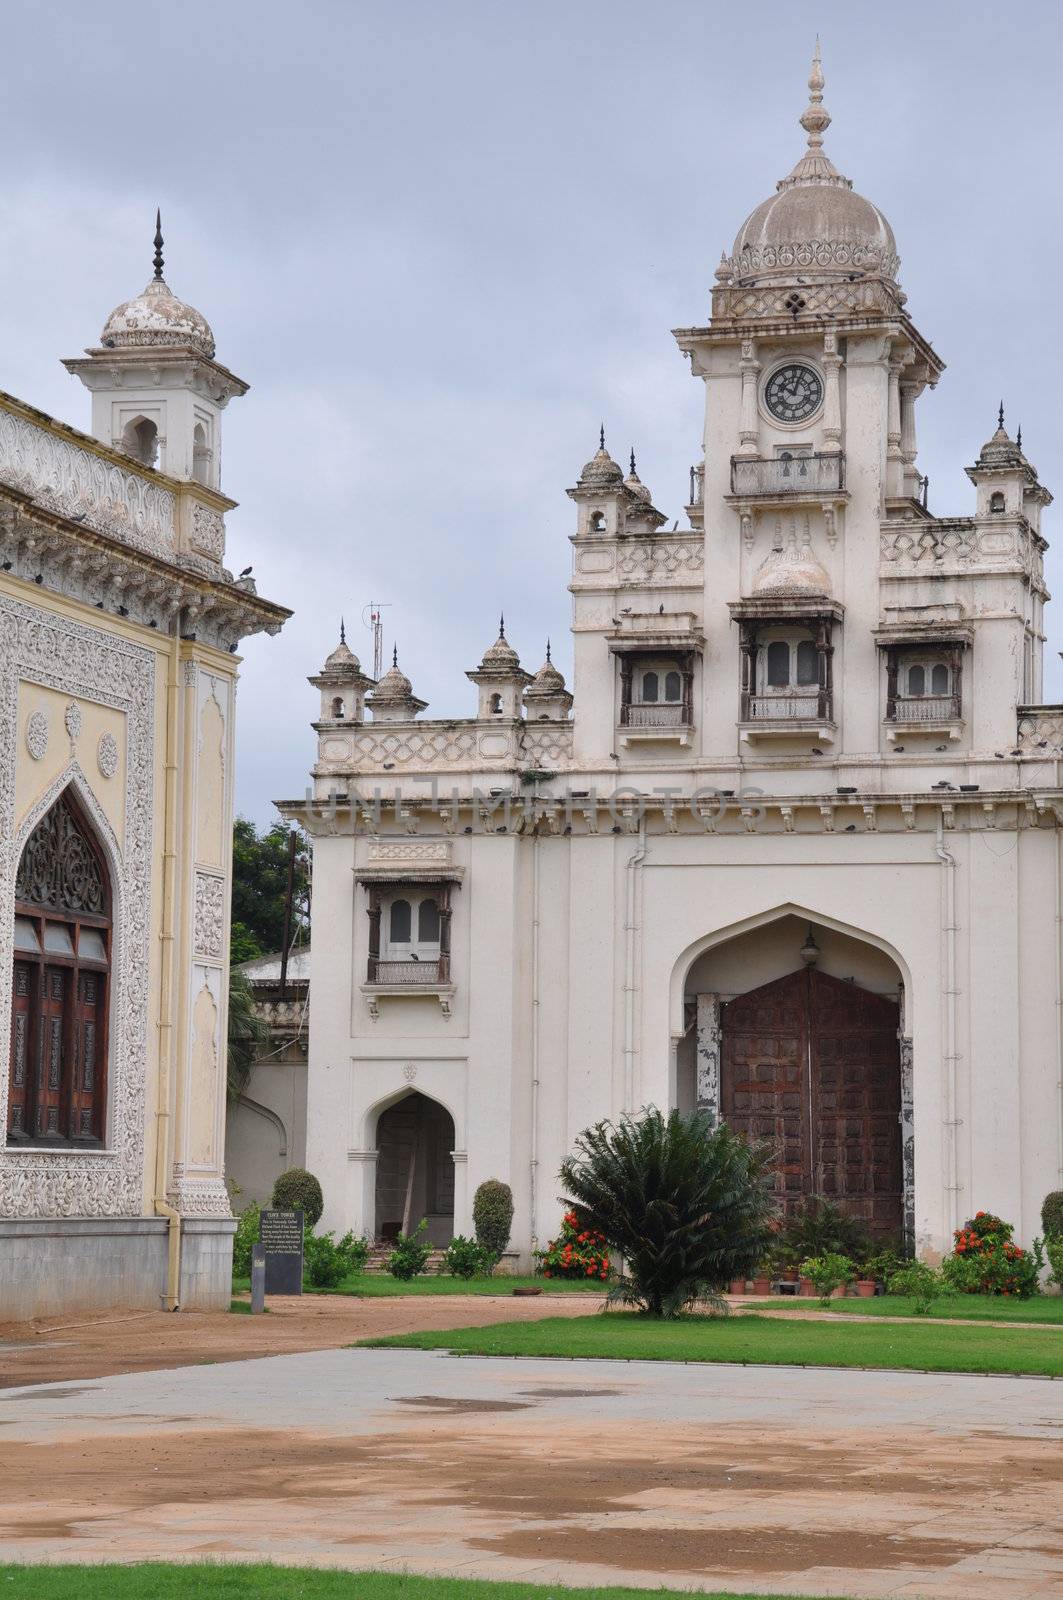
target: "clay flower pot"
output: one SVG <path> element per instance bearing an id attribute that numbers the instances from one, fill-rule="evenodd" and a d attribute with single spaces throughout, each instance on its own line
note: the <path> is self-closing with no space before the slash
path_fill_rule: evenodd
<path id="1" fill-rule="evenodd" d="M 840 1284 L 831 1291 L 831 1298 L 846 1298 L 848 1285 L 844 1284 Z"/>
<path id="2" fill-rule="evenodd" d="M 810 1278 L 802 1276 L 799 1280 L 800 1286 L 800 1297 L 805 1297 L 810 1298 L 816 1296 L 816 1290 L 813 1282 Z"/>
<path id="3" fill-rule="evenodd" d="M 874 1279 L 858 1279 L 855 1284 L 856 1292 L 859 1297 L 868 1298 L 874 1297 L 876 1290 L 876 1284 Z"/>
<path id="4" fill-rule="evenodd" d="M 746 1280 L 744 1279 L 735 1279 L 731 1281 L 728 1292 L 732 1295 L 743 1295 L 746 1291 Z"/>
<path id="5" fill-rule="evenodd" d="M 753 1295 L 762 1297 L 767 1296 L 771 1293 L 771 1281 L 769 1277 L 765 1276 L 755 1276 L 752 1280 L 752 1291 Z"/>
<path id="6" fill-rule="evenodd" d="M 518 1286 L 511 1290 L 512 1295 L 518 1297 L 527 1297 L 540 1295 L 543 1291 L 541 1287 L 537 1286 Z"/>

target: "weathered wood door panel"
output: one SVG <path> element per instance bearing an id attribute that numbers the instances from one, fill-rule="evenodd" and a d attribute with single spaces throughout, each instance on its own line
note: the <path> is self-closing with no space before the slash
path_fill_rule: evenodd
<path id="1" fill-rule="evenodd" d="M 772 1141 L 777 1148 L 776 1192 L 781 1208 L 789 1214 L 809 1195 L 825 1195 L 865 1221 L 878 1234 L 900 1233 L 903 1209 L 899 1079 L 898 1003 L 813 970 L 801 970 L 734 999 L 722 1008 L 721 1116 L 738 1132 Z"/>

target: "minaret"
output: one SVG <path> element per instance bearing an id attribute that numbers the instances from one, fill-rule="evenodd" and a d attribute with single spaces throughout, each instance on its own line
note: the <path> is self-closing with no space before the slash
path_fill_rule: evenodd
<path id="1" fill-rule="evenodd" d="M 477 717 L 481 720 L 518 719 L 522 716 L 522 692 L 532 678 L 521 666 L 518 654 L 505 637 L 503 616 L 500 620 L 499 638 L 486 650 L 478 669 L 467 671 L 466 675 L 479 689 Z"/>
<path id="2" fill-rule="evenodd" d="M 68 371 L 79 377 L 92 394 L 92 434 L 144 466 L 154 467 L 173 479 L 194 481 L 212 490 L 220 489 L 221 413 L 231 398 L 245 394 L 249 385 L 216 362 L 214 333 L 200 312 L 174 295 L 163 275 L 163 243 L 161 216 L 157 211 L 152 276 L 142 293 L 116 307 L 105 322 L 98 346 L 88 349 L 84 356 L 63 361 Z"/>
<path id="3" fill-rule="evenodd" d="M 529 720 L 568 720 L 574 697 L 567 691 L 563 675 L 552 662 L 550 644 L 547 640 L 545 661 L 523 692 L 526 714 Z"/>
<path id="4" fill-rule="evenodd" d="M 341 723 L 360 723 L 364 721 L 366 691 L 373 686 L 373 680 L 364 674 L 359 661 L 346 643 L 344 623 L 341 619 L 339 643 L 326 659 L 320 673 L 308 679 L 309 683 L 321 691 L 320 719 L 316 726 L 326 725 L 331 727 Z"/>
<path id="5" fill-rule="evenodd" d="M 410 679 L 398 667 L 397 644 L 393 649 L 393 663 L 365 699 L 375 722 L 406 722 L 414 720 L 419 712 L 425 709 L 428 704 L 414 695 Z"/>

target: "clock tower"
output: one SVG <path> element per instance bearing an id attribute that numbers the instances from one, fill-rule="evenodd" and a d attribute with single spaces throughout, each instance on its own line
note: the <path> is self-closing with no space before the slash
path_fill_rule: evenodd
<path id="1" fill-rule="evenodd" d="M 809 78 L 809 103 L 800 120 L 808 145 L 791 171 L 747 218 L 716 272 L 710 323 L 676 331 L 677 340 L 706 386 L 704 446 L 705 618 L 705 756 L 721 760 L 735 758 L 735 724 L 719 710 L 737 700 L 739 762 L 816 764 L 845 748 L 876 752 L 881 745 L 879 699 L 866 691 L 878 672 L 880 531 L 885 521 L 916 525 L 928 519 L 916 461 L 915 402 L 926 387 L 935 384 L 944 366 L 908 315 L 893 230 L 879 209 L 853 189 L 822 148 L 830 117 L 822 102 L 824 82 L 818 43 Z M 737 681 L 732 670 L 737 630 L 741 665 Z"/>

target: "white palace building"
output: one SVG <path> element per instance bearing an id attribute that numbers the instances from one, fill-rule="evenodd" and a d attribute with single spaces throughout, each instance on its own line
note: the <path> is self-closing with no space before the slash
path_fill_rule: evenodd
<path id="1" fill-rule="evenodd" d="M 706 395 L 703 463 L 692 469 L 686 529 L 671 529 L 643 483 L 599 447 L 572 488 L 572 692 L 552 664 L 528 673 L 502 631 L 474 670 L 475 716 L 431 721 L 396 662 L 375 684 L 343 641 L 311 682 L 321 692 L 312 801 L 280 805 L 314 835 L 314 890 L 306 1163 L 324 1183 L 327 1225 L 386 1238 L 425 1215 L 436 1242 L 471 1228 L 472 1193 L 488 1176 L 507 1180 L 516 1199 L 513 1246 L 524 1256 L 558 1228 L 558 1165 L 587 1124 L 647 1105 L 697 1107 L 776 1144 L 780 1204 L 822 1193 L 932 1258 L 974 1208 L 997 1210 L 1030 1242 L 1044 1195 L 1062 1175 L 1063 708 L 1041 703 L 1046 489 L 1003 420 L 968 469 L 973 501 L 961 516 L 931 515 L 917 461 L 917 404 L 944 366 L 909 314 L 892 227 L 824 154 L 823 78 L 816 53 L 801 158 L 745 222 L 716 272 L 711 317 L 674 335 Z"/>

